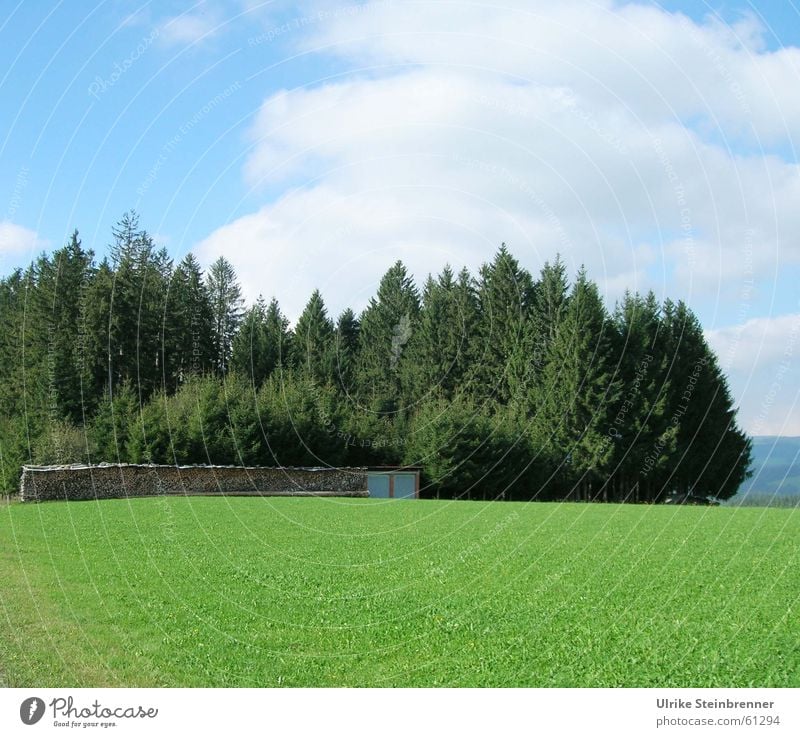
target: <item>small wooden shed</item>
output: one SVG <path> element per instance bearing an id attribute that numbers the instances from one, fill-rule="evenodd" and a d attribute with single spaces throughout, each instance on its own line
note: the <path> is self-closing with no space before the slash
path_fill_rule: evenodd
<path id="1" fill-rule="evenodd" d="M 403 499 L 419 499 L 421 467 L 413 466 L 398 467 L 393 466 L 376 466 L 367 468 L 369 498 Z"/>

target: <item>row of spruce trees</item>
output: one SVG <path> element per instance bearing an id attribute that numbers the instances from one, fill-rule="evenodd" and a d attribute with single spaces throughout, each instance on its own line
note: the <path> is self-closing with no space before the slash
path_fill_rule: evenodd
<path id="1" fill-rule="evenodd" d="M 292 329 L 275 299 L 245 307 L 233 267 L 222 257 L 205 274 L 191 254 L 176 265 L 128 212 L 115 227 L 108 257 L 98 264 L 75 233 L 66 246 L 0 281 L 0 481 L 6 493 L 16 490 L 22 463 L 132 462 L 270 465 L 420 465 L 427 495 L 473 498 L 658 501 L 674 490 L 729 498 L 748 475 L 751 442 L 737 427 L 729 389 L 698 322 L 686 305 L 628 293 L 609 315 L 595 285 L 581 269 L 570 286 L 563 262 L 546 263 L 536 279 L 503 246 L 476 276 L 446 268 L 418 289 L 400 261 L 383 276 L 377 294 L 359 316 L 349 309 L 332 321 L 317 290 Z"/>

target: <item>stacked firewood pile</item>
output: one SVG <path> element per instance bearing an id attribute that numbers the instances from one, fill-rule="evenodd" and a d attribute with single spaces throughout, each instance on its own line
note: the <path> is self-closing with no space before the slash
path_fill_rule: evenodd
<path id="1" fill-rule="evenodd" d="M 60 466 L 24 466 L 20 486 L 21 501 L 78 500 L 166 495 L 339 496 L 368 496 L 366 468 L 290 468 L 211 466 L 182 466 L 115 464 L 103 464 L 92 466 L 82 465 Z"/>

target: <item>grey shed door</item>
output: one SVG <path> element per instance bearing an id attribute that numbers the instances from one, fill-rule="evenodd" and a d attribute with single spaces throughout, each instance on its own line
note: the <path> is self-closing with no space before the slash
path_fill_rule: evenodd
<path id="1" fill-rule="evenodd" d="M 384 473 L 376 473 L 368 473 L 368 488 L 370 497 L 381 498 L 389 498 L 389 476 Z"/>
<path id="2" fill-rule="evenodd" d="M 394 474 L 394 498 L 399 498 L 412 499 L 416 498 L 416 478 L 415 474 L 402 473 Z"/>

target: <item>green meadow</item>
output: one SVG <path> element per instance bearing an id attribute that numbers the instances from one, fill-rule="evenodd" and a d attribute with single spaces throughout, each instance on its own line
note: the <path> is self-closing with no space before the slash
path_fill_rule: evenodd
<path id="1" fill-rule="evenodd" d="M 0 686 L 210 686 L 214 687 L 331 686 L 636 686 L 800 686 L 800 513 L 779 509 L 332 499 L 164 498 L 33 504 L 8 503 L 0 508 Z"/>

